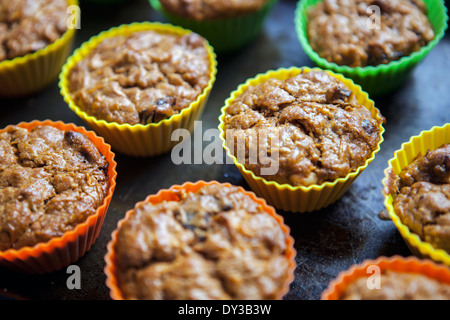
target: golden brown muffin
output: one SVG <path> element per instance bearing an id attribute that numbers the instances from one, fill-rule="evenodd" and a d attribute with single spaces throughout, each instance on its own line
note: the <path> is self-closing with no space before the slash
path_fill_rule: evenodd
<path id="1" fill-rule="evenodd" d="M 225 110 L 224 125 L 228 147 L 230 139 L 235 139 L 233 154 L 238 156 L 240 143 L 245 143 L 245 159 L 239 160 L 247 169 L 252 171 L 257 175 L 262 175 L 262 169 L 267 167 L 266 163 L 253 161 L 250 156 L 259 152 L 260 144 L 252 142 L 251 137 L 278 135 L 278 142 L 269 153 L 279 152 L 274 160 L 278 162 L 278 171 L 274 174 L 263 175 L 266 180 L 294 186 L 307 186 L 321 184 L 327 181 L 333 181 L 348 174 L 364 164 L 376 148 L 380 138 L 381 123 L 384 119 L 378 120 L 373 117 L 368 109 L 359 104 L 354 94 L 345 84 L 323 71 L 310 71 L 285 80 L 271 79 L 261 84 L 250 87 L 234 100 Z"/>
<path id="2" fill-rule="evenodd" d="M 341 300 L 450 300 L 450 285 L 438 281 L 421 274 L 414 273 L 398 272 L 386 270 L 380 275 L 380 287 L 369 289 L 366 277 L 360 278 L 351 283 L 342 294 Z"/>
<path id="3" fill-rule="evenodd" d="M 29 131 L 23 128 L 13 126 L 0 134 L 0 250 L 17 249 L 27 246 L 32 246 L 59 236 L 72 229 L 78 224 L 85 221 L 89 215 L 94 214 L 99 206 L 103 203 L 109 185 L 107 176 L 108 162 L 91 141 L 83 134 L 72 131 L 65 131 L 49 126 L 38 126 Z"/>
<path id="4" fill-rule="evenodd" d="M 68 4 L 67 0 L 0 0 L 0 61 L 9 60 L 32 53 L 44 48 L 58 39 L 67 31 L 67 20 L 68 16 L 67 12 Z"/>
<path id="5" fill-rule="evenodd" d="M 394 195 L 393 204 L 395 212 L 406 226 L 414 233 L 418 235 L 424 241 L 436 248 L 442 249 L 450 253 L 450 144 L 446 144 L 437 149 L 428 151 L 425 155 L 419 154 L 411 164 L 404 168 L 396 179 L 391 187 L 391 191 Z"/>
<path id="6" fill-rule="evenodd" d="M 308 11 L 308 36 L 309 42 L 314 51 L 330 62 L 353 67 L 375 66 L 397 60 L 419 50 L 434 38 L 434 30 L 428 18 L 425 4 L 420 0 L 325 0 Z M 379 21 L 376 16 L 376 12 L 371 10 L 371 6 L 376 6 L 380 11 Z"/>
<path id="7" fill-rule="evenodd" d="M 116 36 L 105 39 L 83 59 L 74 66 L 69 75 L 69 91 L 76 104 L 88 114 L 100 120 L 122 124 L 142 124 L 155 123 L 179 113 L 197 99 L 210 80 L 210 66 L 206 40 L 195 33 L 190 33 L 182 36 L 154 31 L 140 31 L 127 36 Z"/>
<path id="8" fill-rule="evenodd" d="M 210 20 L 227 18 L 251 13 L 257 11 L 271 0 L 160 0 L 160 2 L 165 9 L 170 12 L 182 17 L 198 20 Z"/>
<path id="9" fill-rule="evenodd" d="M 118 283 L 125 299 L 150 299 L 154 300 L 183 299 L 195 300 L 220 299 L 274 299 L 288 278 L 289 262 L 287 256 L 286 235 L 276 220 L 247 195 L 234 186 L 208 185 L 195 192 L 180 192 L 180 201 L 167 201 L 155 204 L 148 202 L 139 203 L 118 231 L 115 247 L 116 253 Z"/>

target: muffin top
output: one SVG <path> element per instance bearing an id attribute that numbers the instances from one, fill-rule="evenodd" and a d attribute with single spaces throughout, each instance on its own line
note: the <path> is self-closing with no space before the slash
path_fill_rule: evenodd
<path id="1" fill-rule="evenodd" d="M 414 233 L 418 235 L 424 241 L 430 243 L 433 247 L 443 249 L 450 254 L 450 144 L 445 144 L 435 150 L 429 150 L 425 155 L 419 154 L 412 163 L 403 169 L 391 186 L 391 192 L 394 196 L 393 203 L 395 211 L 403 223 Z"/>
<path id="2" fill-rule="evenodd" d="M 238 299 L 272 299 L 276 297 L 288 277 L 287 272 L 289 264 L 286 254 L 286 237 L 278 222 L 257 203 L 234 186 L 210 185 L 191 193 L 180 192 L 178 201 L 167 201 L 156 204 L 145 202 L 138 204 L 130 216 L 119 229 L 116 246 L 119 285 L 125 299 L 170 300 L 174 299 L 201 300 Z"/>
<path id="3" fill-rule="evenodd" d="M 0 61 L 9 60 L 32 53 L 44 48 L 58 39 L 67 31 L 67 12 L 68 4 L 67 0 L 0 0 Z"/>
<path id="4" fill-rule="evenodd" d="M 358 67 L 375 66 L 388 63 L 409 55 L 427 45 L 434 37 L 434 31 L 426 14 L 427 10 L 422 0 L 325 0 L 309 10 L 308 15 L 308 25 L 307 30 L 309 42 L 314 51 L 330 62 L 351 67 Z M 377 19 L 376 12 L 371 10 L 371 6 L 379 7 L 381 15 Z"/>
<path id="5" fill-rule="evenodd" d="M 74 229 L 76 225 L 83 222 L 102 204 L 107 192 L 108 184 L 107 170 L 108 162 L 91 141 L 83 134 L 72 131 L 64 131 L 51 126 L 38 126 L 29 131 L 16 126 L 12 126 L 0 134 L 0 250 L 17 249 L 26 246 L 32 246 L 40 242 L 45 242 L 55 237 L 59 237 L 67 231 Z"/>
<path id="6" fill-rule="evenodd" d="M 210 20 L 226 18 L 247 14 L 257 11 L 271 0 L 159 0 L 163 7 L 170 12 L 183 17 L 198 20 Z"/>
<path id="7" fill-rule="evenodd" d="M 121 124 L 142 124 L 155 123 L 179 113 L 197 99 L 210 80 L 210 64 L 206 40 L 195 33 L 181 35 L 152 31 L 140 31 L 127 36 L 118 36 L 106 38 L 85 57 L 72 68 L 68 77 L 70 94 L 77 105 L 88 114 L 108 122 L 115 122 Z"/>
<path id="8" fill-rule="evenodd" d="M 250 86 L 225 109 L 224 123 L 227 145 L 240 163 L 257 175 L 263 175 L 262 169 L 268 167 L 266 159 L 250 157 L 261 152 L 270 154 L 278 166 L 278 171 L 273 174 L 264 174 L 264 179 L 294 186 L 307 186 L 319 184 L 345 176 L 364 164 L 376 148 L 381 138 L 380 130 L 384 118 L 375 119 L 367 108 L 359 104 L 355 95 L 346 85 L 326 72 L 320 71 L 309 71 L 284 80 L 270 79 L 255 86 Z M 277 137 L 267 150 L 260 149 L 264 147 L 255 137 L 272 136 Z M 240 149 L 245 145 L 245 157 L 239 160 Z M 230 139 L 234 142 L 231 149 Z"/>
<path id="9" fill-rule="evenodd" d="M 364 277 L 358 279 L 351 283 L 342 294 L 340 300 L 450 300 L 450 285 L 438 281 L 427 276 L 416 273 L 407 273 L 384 270 L 380 277 L 380 288 L 368 289 L 368 279 Z"/>

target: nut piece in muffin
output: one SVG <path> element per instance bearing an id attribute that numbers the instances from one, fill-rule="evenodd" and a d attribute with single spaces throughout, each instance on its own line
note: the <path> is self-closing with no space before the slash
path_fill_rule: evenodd
<path id="1" fill-rule="evenodd" d="M 257 11 L 271 0 L 159 0 L 162 6 L 168 11 L 179 16 L 196 20 L 211 20 L 228 18 L 248 14 Z"/>
<path id="2" fill-rule="evenodd" d="M 267 180 L 294 186 L 304 186 L 317 185 L 343 177 L 363 165 L 377 147 L 381 137 L 380 129 L 384 118 L 375 119 L 366 107 L 359 104 L 355 95 L 346 85 L 326 72 L 313 70 L 309 72 L 303 72 L 286 80 L 270 79 L 258 85 L 249 87 L 225 109 L 224 124 L 227 146 L 232 145 L 228 142 L 233 139 L 233 149 L 229 149 L 235 157 L 244 143 L 246 152 L 244 160 L 237 160 L 251 171 Z M 277 153 L 278 171 L 274 174 L 263 174 L 262 169 L 268 166 L 263 161 L 253 161 L 249 155 L 260 152 L 260 145 L 252 141 L 251 137 L 266 135 L 273 135 L 274 130 L 279 137 L 278 143 L 270 147 L 268 154 Z"/>
<path id="3" fill-rule="evenodd" d="M 309 10 L 307 32 L 310 45 L 319 56 L 339 65 L 346 65 L 352 67 L 358 67 L 375 66 L 397 60 L 409 55 L 427 45 L 434 37 L 434 30 L 427 16 L 427 9 L 422 0 L 324 0 Z M 380 16 L 372 21 L 374 13 L 372 5 L 379 9 Z"/>
<path id="4" fill-rule="evenodd" d="M 30 130 L 15 126 L 11 126 L 0 134 L 0 250 L 17 249 L 27 246 L 32 246 L 38 243 L 46 242 L 75 228 L 77 224 L 84 222 L 89 216 L 95 213 L 97 208 L 103 204 L 109 184 L 107 174 L 108 162 L 91 141 L 83 134 L 72 131 L 64 131 L 51 126 L 38 126 Z"/>
<path id="5" fill-rule="evenodd" d="M 419 154 L 410 165 L 404 168 L 398 176 L 393 176 L 390 187 L 390 193 L 394 195 L 393 204 L 395 212 L 403 223 L 414 233 L 418 235 L 424 241 L 431 244 L 434 248 L 443 249 L 450 254 L 450 144 L 446 144 L 434 150 L 429 150 L 425 155 Z"/>
<path id="6" fill-rule="evenodd" d="M 277 221 L 258 204 L 235 186 L 207 185 L 194 192 L 179 191 L 179 201 L 166 201 L 155 204 L 148 202 L 140 202 L 118 230 L 117 241 L 115 245 L 116 255 L 118 284 L 125 299 L 169 300 L 274 299 L 288 278 L 289 262 L 286 256 L 287 247 L 285 234 Z"/>
<path id="7" fill-rule="evenodd" d="M 44 48 L 58 39 L 67 31 L 67 12 L 68 4 L 67 0 L 0 0 L 0 61 L 9 60 L 29 54 Z"/>
<path id="8" fill-rule="evenodd" d="M 450 300 L 450 285 L 417 273 L 395 272 L 396 271 L 385 270 L 380 276 L 380 287 L 371 289 L 368 288 L 367 278 L 363 277 L 356 280 L 348 285 L 346 289 L 342 294 L 340 300 Z"/>
<path id="9" fill-rule="evenodd" d="M 152 31 L 139 31 L 127 36 L 122 35 L 106 38 L 85 57 L 72 68 L 69 75 L 69 91 L 76 104 L 89 115 L 101 120 L 131 125 L 155 123 L 179 113 L 197 99 L 207 85 L 210 79 L 210 64 L 206 40 L 195 33 L 181 35 Z"/>

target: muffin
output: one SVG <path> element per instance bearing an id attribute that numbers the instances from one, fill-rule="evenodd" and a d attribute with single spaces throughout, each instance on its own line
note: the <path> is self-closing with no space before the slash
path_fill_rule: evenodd
<path id="1" fill-rule="evenodd" d="M 48 121 L 35 121 L 8 126 L 0 132 L 0 264 L 27 272 L 38 273 L 54 271 L 75 261 L 88 250 L 98 235 L 115 187 L 115 167 L 114 154 L 110 152 L 110 147 L 94 134 L 74 125 Z"/>
<path id="2" fill-rule="evenodd" d="M 73 131 L 64 131 L 51 126 L 37 126 L 30 130 L 16 126 L 12 126 L 0 134 L 0 142 L 2 159 L 0 167 L 0 216 L 2 217 L 0 227 L 0 250 L 17 249 L 27 246 L 33 246 L 38 243 L 48 241 L 54 237 L 59 237 L 92 215 L 105 199 L 109 185 L 107 173 L 108 162 L 91 141 L 83 134 Z"/>
<path id="3" fill-rule="evenodd" d="M 253 191 L 278 209 L 295 212 L 308 212 L 325 208 L 339 199 L 374 158 L 383 140 L 382 136 L 384 119 L 368 95 L 350 80 L 332 72 L 319 69 L 294 68 L 280 69 L 262 74 L 248 80 L 230 95 L 221 111 L 219 130 L 227 153 L 241 172 Z"/>
<path id="4" fill-rule="evenodd" d="M 223 118 L 227 144 L 231 145 L 230 140 L 242 141 L 248 149 L 243 163 L 247 169 L 259 176 L 267 164 L 250 160 L 250 156 L 258 151 L 259 144 L 253 142 L 252 137 L 257 136 L 270 135 L 274 131 L 279 137 L 279 143 L 268 153 L 272 155 L 275 147 L 278 151 L 278 169 L 276 173 L 263 176 L 268 180 L 293 186 L 305 186 L 318 185 L 344 177 L 363 165 L 377 147 L 380 140 L 380 129 L 383 119 L 373 117 L 368 109 L 359 103 L 354 93 L 342 82 L 326 72 L 317 71 L 304 72 L 284 80 L 273 78 L 254 86 L 250 86 L 228 105 Z M 237 156 L 240 143 L 236 142 L 232 151 L 233 156 Z"/>
<path id="5" fill-rule="evenodd" d="M 103 6 L 112 5 L 120 5 L 126 2 L 128 2 L 128 0 L 81 0 L 82 5 L 84 3 L 91 5 L 105 5 Z"/>
<path id="6" fill-rule="evenodd" d="M 322 300 L 448 300 L 450 297 L 450 270 L 448 267 L 436 264 L 429 260 L 420 260 L 414 257 L 407 258 L 398 256 L 392 257 L 380 257 L 375 260 L 366 260 L 360 265 L 352 266 L 349 270 L 341 272 L 336 279 L 332 281 L 328 287 L 322 294 Z"/>
<path id="7" fill-rule="evenodd" d="M 17 0 L 13 1 L 7 0 L 0 0 L 0 61 L 7 60 L 11 60 L 42 49 L 59 39 L 67 30 L 67 12 L 68 4 L 67 0 Z"/>
<path id="8" fill-rule="evenodd" d="M 294 250 L 292 246 L 293 242 L 286 227 L 272 209 L 243 189 L 227 184 L 201 182 L 194 184 L 187 184 L 166 190 L 137 204 L 119 224 L 108 247 L 107 265 L 106 270 L 113 298 L 148 300 L 180 300 L 279 299 L 286 293 L 287 287 L 292 280 Z M 114 278 L 117 283 L 117 288 L 112 283 Z"/>
<path id="9" fill-rule="evenodd" d="M 186 108 L 201 94 L 208 84 L 210 67 L 208 53 L 205 40 L 194 32 L 183 35 L 164 33 L 153 30 L 134 32 L 130 35 L 120 35 L 104 39 L 101 43 L 71 69 L 69 76 L 69 90 L 74 101 L 82 110 L 98 119 L 121 124 L 127 123 L 131 125 L 155 123 L 168 118 Z"/>
<path id="10" fill-rule="evenodd" d="M 20 0 L 14 1 L 0 0 L 0 84 L 0 96 L 9 97 L 27 96 L 38 92 L 55 80 L 71 49 L 76 29 L 71 27 L 71 22 L 78 18 L 68 7 L 78 5 L 77 0 Z"/>
<path id="11" fill-rule="evenodd" d="M 262 28 L 265 20 L 278 0 L 196 0 L 192 1 L 182 0 L 149 0 L 151 6 L 162 14 L 173 24 L 179 25 L 198 33 L 207 39 L 217 52 L 223 53 L 232 52 L 240 49 L 253 40 L 262 32 Z"/>
<path id="12" fill-rule="evenodd" d="M 368 95 L 350 80 L 338 74 L 316 68 L 294 68 L 280 69 L 260 74 L 241 85 L 230 95 L 221 111 L 219 130 L 227 154 L 238 168 L 253 191 L 278 209 L 296 212 L 308 212 L 318 210 L 329 206 L 340 198 L 364 169 L 372 162 L 383 141 L 383 124 L 385 120 Z"/>
<path id="13" fill-rule="evenodd" d="M 449 177 L 450 123 L 440 127 L 436 126 L 413 137 L 407 142 L 403 143 L 400 149 L 395 151 L 393 158 L 388 161 L 388 166 L 385 170 L 385 176 L 382 182 L 383 188 L 384 204 L 390 217 L 413 254 L 421 258 L 428 258 L 440 263 L 450 266 L 449 233 L 450 195 L 449 190 Z"/>
<path id="14" fill-rule="evenodd" d="M 175 145 L 171 138 L 171 133 L 178 128 L 192 130 L 194 121 L 200 118 L 215 80 L 217 62 L 213 50 L 204 38 L 188 30 L 166 24 L 143 22 L 113 28 L 92 38 L 81 46 L 67 61 L 60 76 L 61 93 L 71 109 L 109 142 L 113 148 L 122 153 L 133 156 L 150 156 L 162 154 L 170 150 Z"/>
<path id="15" fill-rule="evenodd" d="M 170 12 L 177 15 L 197 20 L 207 20 L 222 19 L 252 13 L 258 10 L 271 0 L 240 0 L 236 1 L 224 0 L 196 0 L 192 1 L 184 0 L 160 0 L 161 5 Z"/>
<path id="16" fill-rule="evenodd" d="M 438 281 L 416 273 L 402 273 L 385 270 L 381 275 L 379 280 L 381 284 L 379 289 L 369 289 L 367 283 L 367 278 L 359 278 L 349 285 L 341 296 L 341 300 L 450 300 L 450 284 L 444 284 Z"/>
<path id="17" fill-rule="evenodd" d="M 298 2 L 295 16 L 295 27 L 300 42 L 305 52 L 314 63 L 321 68 L 341 74 L 357 83 L 372 97 L 382 96 L 397 90 L 405 83 L 411 73 L 436 46 L 443 37 L 448 26 L 447 10 L 441 0 L 398 0 L 394 1 L 362 0 L 339 1 L 335 0 L 303 0 Z"/>
<path id="18" fill-rule="evenodd" d="M 399 217 L 403 224 L 407 226 L 412 232 L 417 234 L 424 241 L 431 244 L 435 248 L 444 250 L 450 254 L 450 144 L 445 144 L 434 150 L 429 150 L 424 154 L 418 154 L 416 158 L 396 176 L 393 179 L 390 192 L 394 196 L 393 203 L 395 212 Z"/>
<path id="19" fill-rule="evenodd" d="M 375 66 L 397 60 L 419 50 L 433 40 L 435 34 L 432 26 L 427 16 L 427 9 L 422 0 L 353 0 L 349 1 L 325 0 L 308 11 L 308 38 L 311 46 L 321 57 L 339 65 L 346 65 L 352 67 L 358 67 Z M 375 14 L 370 6 L 376 6 L 380 11 L 379 21 L 371 16 Z M 373 24 L 369 29 L 368 21 Z"/>

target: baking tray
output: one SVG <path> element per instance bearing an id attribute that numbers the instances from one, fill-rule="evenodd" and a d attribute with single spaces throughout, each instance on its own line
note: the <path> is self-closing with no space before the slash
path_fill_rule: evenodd
<path id="1" fill-rule="evenodd" d="M 410 256 L 409 250 L 392 222 L 379 220 L 378 213 L 384 209 L 381 182 L 388 161 L 403 142 L 424 130 L 450 123 L 450 39 L 448 33 L 432 52 L 414 71 L 404 86 L 394 93 L 374 100 L 387 121 L 382 148 L 374 160 L 338 202 L 328 208 L 310 213 L 295 213 L 278 211 L 285 219 L 291 230 L 297 252 L 295 278 L 285 300 L 319 300 L 322 292 L 340 272 L 367 259 L 393 255 Z M 110 300 L 104 273 L 106 246 L 117 223 L 135 203 L 163 188 L 188 181 L 209 180 L 228 182 L 249 189 L 235 165 L 228 164 L 174 165 L 169 154 L 152 158 L 134 158 L 117 154 L 118 171 L 117 186 L 100 234 L 96 242 L 87 254 L 75 263 L 80 268 L 81 289 L 68 289 L 67 282 L 70 275 L 66 269 L 43 275 L 24 275 L 0 268 L 0 295 L 3 299 L 84 300 Z M 217 128 L 220 109 L 233 90 L 248 78 L 271 69 L 294 66 L 314 66 L 299 44 L 294 28 L 294 12 L 297 0 L 280 0 L 266 21 L 262 34 L 253 42 L 238 52 L 218 56 L 218 74 L 202 119 L 202 130 Z M 39 94 L 25 99 L 0 100 L 0 128 L 23 121 L 51 119 L 85 125 L 67 106 L 60 95 L 56 80 L 52 85 Z M 102 31 L 121 24 L 139 21 L 167 21 L 152 9 L 146 0 L 127 1 L 113 6 L 89 5 L 81 0 L 81 28 L 77 34 L 75 47 Z"/>

